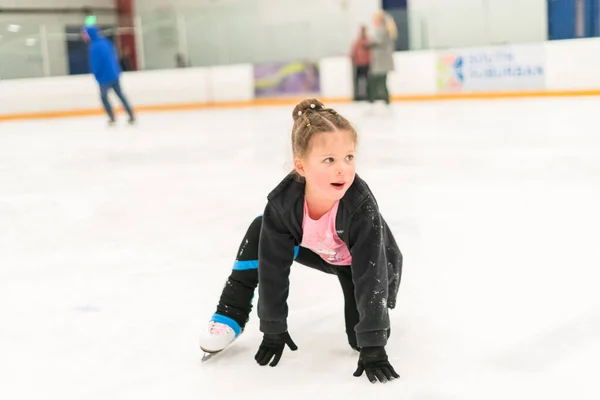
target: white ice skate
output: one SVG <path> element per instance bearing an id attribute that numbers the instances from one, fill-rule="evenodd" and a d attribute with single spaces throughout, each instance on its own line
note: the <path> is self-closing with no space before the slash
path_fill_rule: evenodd
<path id="1" fill-rule="evenodd" d="M 203 362 L 212 355 L 220 352 L 228 347 L 236 338 L 236 333 L 231 327 L 223 323 L 212 321 L 209 324 L 207 334 L 201 339 L 200 346 L 201 350 L 208 354 L 203 357 Z"/>

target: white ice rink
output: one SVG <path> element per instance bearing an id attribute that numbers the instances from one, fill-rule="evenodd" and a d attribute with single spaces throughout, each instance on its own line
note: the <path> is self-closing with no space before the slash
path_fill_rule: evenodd
<path id="1" fill-rule="evenodd" d="M 77 400 L 152 399 L 201 400 L 224 399 L 413 399 L 417 400 L 600 399 L 600 289 L 600 100 L 592 98 L 396 104 L 391 115 L 364 115 L 364 105 L 336 106 L 356 124 L 361 138 L 357 172 L 370 184 L 403 252 L 405 265 L 397 308 L 392 313 L 392 334 L 387 351 L 402 379 L 386 385 L 371 385 L 365 377 L 353 378 L 357 355 L 348 347 L 344 331 L 342 295 L 336 278 L 298 265 L 293 266 L 289 325 L 300 351 L 286 351 L 278 368 L 258 367 L 253 358 L 261 339 L 255 312 L 245 332 L 231 349 L 202 365 L 198 339 L 213 311 L 247 225 L 263 210 L 267 194 L 291 168 L 290 143 L 291 107 L 142 114 L 138 127 L 105 128 L 105 118 L 86 118 L 0 124 L 0 398 Z"/>

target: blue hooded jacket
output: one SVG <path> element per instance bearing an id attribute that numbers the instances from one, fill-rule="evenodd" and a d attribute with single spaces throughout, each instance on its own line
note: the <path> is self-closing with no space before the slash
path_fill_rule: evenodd
<path id="1" fill-rule="evenodd" d="M 99 29 L 95 26 L 89 26 L 84 28 L 90 39 L 89 50 L 89 62 L 91 71 L 100 85 L 112 84 L 119 80 L 121 69 L 116 51 L 112 43 L 100 34 Z"/>

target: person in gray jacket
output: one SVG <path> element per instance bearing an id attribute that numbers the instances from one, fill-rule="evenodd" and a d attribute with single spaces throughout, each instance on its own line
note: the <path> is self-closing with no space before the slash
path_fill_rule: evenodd
<path id="1" fill-rule="evenodd" d="M 393 55 L 395 48 L 395 43 L 397 36 L 397 28 L 393 19 L 383 11 L 379 11 L 374 16 L 373 21 L 375 28 L 374 34 L 370 42 L 371 51 L 371 71 L 369 87 L 369 100 L 372 104 L 376 100 L 384 100 L 388 105 L 390 102 L 390 98 L 387 86 L 387 74 L 394 70 L 394 64 Z"/>

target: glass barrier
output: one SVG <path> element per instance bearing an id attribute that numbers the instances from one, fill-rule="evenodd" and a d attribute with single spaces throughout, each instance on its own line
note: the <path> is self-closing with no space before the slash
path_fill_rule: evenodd
<path id="1" fill-rule="evenodd" d="M 347 54 L 358 27 L 350 23 L 339 12 L 319 13 L 308 19 L 285 21 L 269 21 L 265 24 L 264 17 L 252 4 L 224 5 L 198 10 L 191 10 L 185 13 L 163 11 L 138 16 L 138 25 L 137 34 L 141 33 L 142 51 L 139 55 L 146 70 L 176 67 L 176 57 L 179 53 L 186 58 L 191 66 L 195 67 L 241 63 L 254 63 L 303 59 L 317 60 L 321 58 L 334 55 Z"/>
<path id="2" fill-rule="evenodd" d="M 68 75 L 72 73 L 84 73 L 88 71 L 87 52 L 87 46 L 81 39 L 82 19 L 76 15 L 26 15 L 0 14 L 0 80 L 42 77 Z M 101 28 L 104 35 L 115 35 L 114 29 L 106 29 L 115 26 L 116 16 L 99 18 L 102 23 Z"/>
<path id="3" fill-rule="evenodd" d="M 236 4 L 224 4 L 186 9 L 171 8 L 139 14 L 134 19 L 134 26 L 116 29 L 116 15 L 99 18 L 103 33 L 113 38 L 125 31 L 135 33 L 138 70 L 170 69 L 182 65 L 197 67 L 243 63 L 256 63 L 303 60 L 315 61 L 328 56 L 348 55 L 361 24 L 370 26 L 372 14 L 369 10 L 340 8 L 330 4 L 319 9 L 318 13 L 301 7 L 293 14 L 288 13 L 282 2 L 279 12 L 267 12 L 249 1 Z M 399 34 L 407 36 L 398 41 L 410 50 L 432 49 L 547 40 L 547 15 L 537 2 L 478 0 L 469 0 L 469 6 L 453 6 L 448 3 L 435 2 L 435 8 L 425 1 L 422 6 L 392 14 L 397 21 Z M 24 17 L 0 16 L 0 79 L 10 79 L 65 75 L 87 71 L 87 49 L 80 36 L 82 16 L 37 17 L 38 23 Z"/>
<path id="4" fill-rule="evenodd" d="M 426 6 L 408 10 L 408 22 L 409 50 L 457 48 L 461 47 L 495 45 L 511 43 L 542 42 L 548 40 L 548 12 L 544 2 L 530 2 L 519 0 L 468 0 L 469 6 L 452 5 L 451 2 L 443 3 L 435 2 L 436 7 Z"/>
<path id="5" fill-rule="evenodd" d="M 0 79 L 12 79 L 38 77 L 45 76 L 48 71 L 47 59 L 44 55 L 44 46 L 46 42 L 44 27 L 34 23 L 4 23 L 0 21 Z"/>

